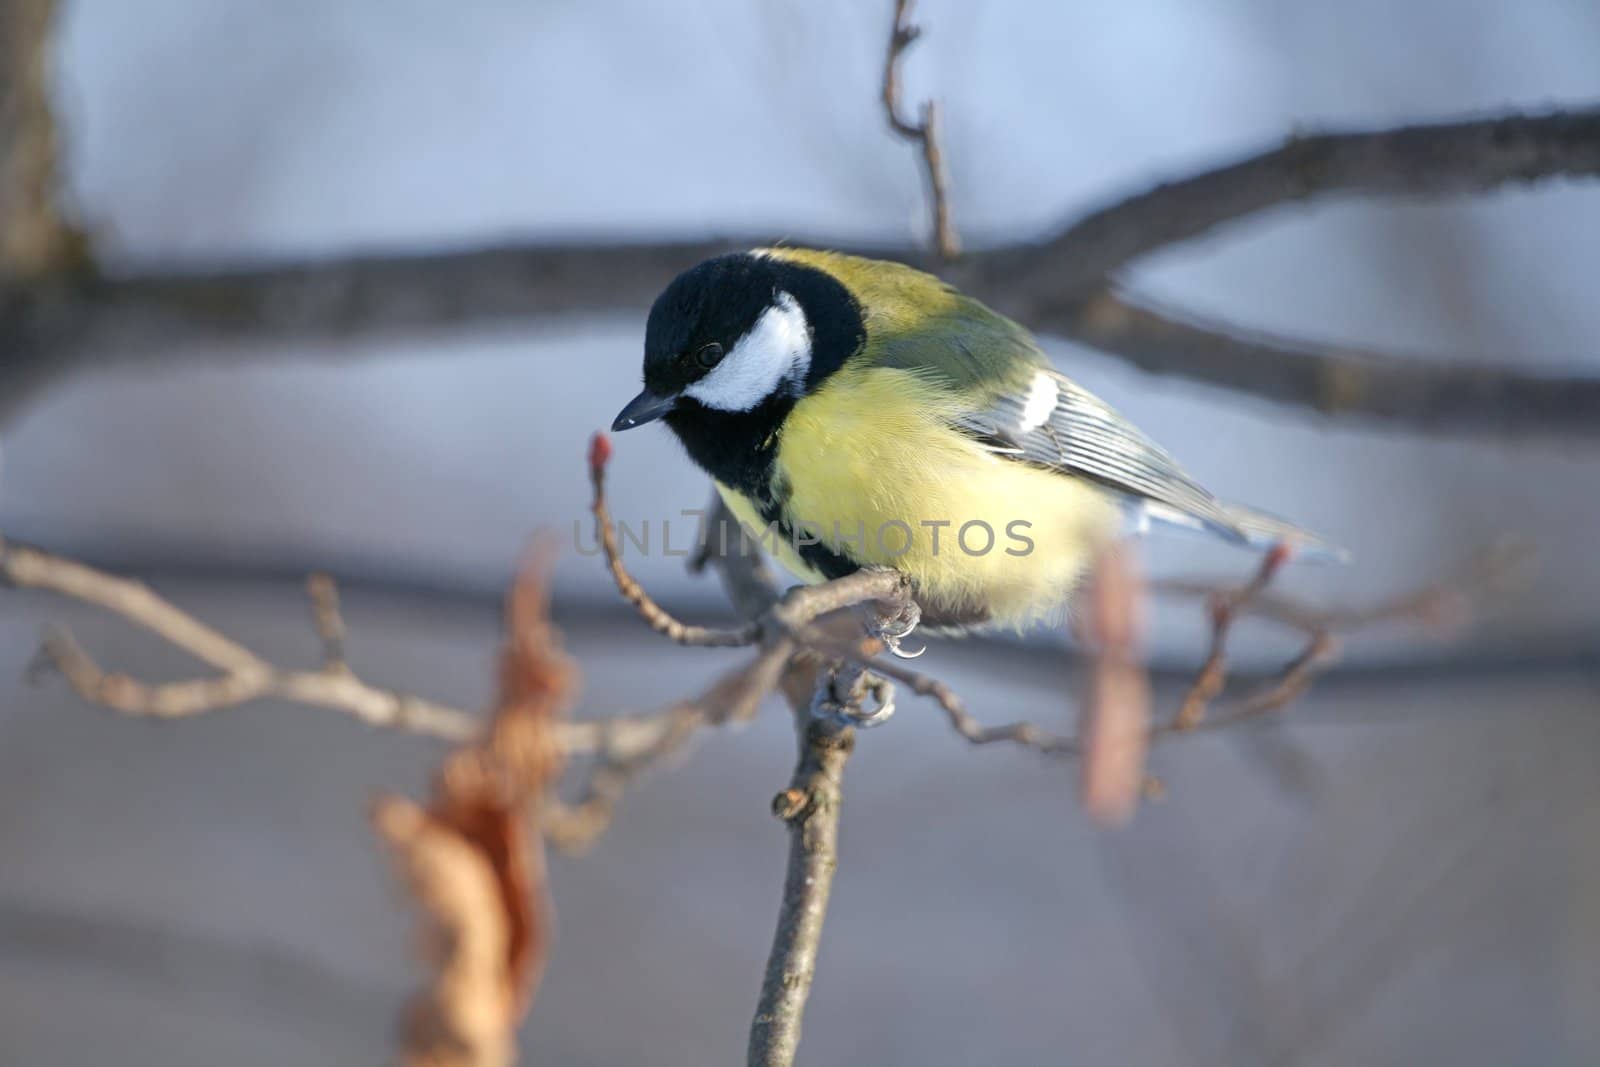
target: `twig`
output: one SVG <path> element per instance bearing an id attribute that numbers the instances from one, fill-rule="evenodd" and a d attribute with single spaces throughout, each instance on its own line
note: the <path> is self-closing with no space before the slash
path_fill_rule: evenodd
<path id="1" fill-rule="evenodd" d="M 569 852 L 586 848 L 608 828 L 625 791 L 635 779 L 678 754 L 701 729 L 751 719 L 764 697 L 773 691 L 789 657 L 787 648 L 761 653 L 749 663 L 723 676 L 699 697 L 675 703 L 655 714 L 627 719 L 598 720 L 598 743 L 590 747 L 595 760 L 582 777 L 577 801 L 566 805 L 551 795 L 544 810 L 545 829 L 554 844 Z M 626 730 L 607 731 L 611 724 L 626 725 Z"/>
<path id="2" fill-rule="evenodd" d="M 1241 597 L 1242 588 L 1220 586 L 1213 580 L 1194 578 L 1165 578 L 1148 582 L 1148 589 L 1153 595 L 1191 599 L 1209 599 L 1221 595 L 1235 597 L 1234 611 L 1238 616 L 1262 619 L 1309 635 L 1317 632 L 1344 633 L 1385 624 L 1409 624 L 1442 631 L 1458 629 L 1471 619 L 1472 601 L 1492 594 L 1515 582 L 1532 561 L 1531 545 L 1513 539 L 1478 550 L 1441 579 L 1368 607 L 1319 607 L 1274 594 L 1265 586 Z"/>
<path id="3" fill-rule="evenodd" d="M 1153 593 L 1204 598 L 1211 604 L 1212 635 L 1211 652 L 1174 718 L 1153 730 L 1153 739 L 1197 729 L 1226 727 L 1285 708 L 1305 694 L 1317 676 L 1339 659 L 1339 636 L 1395 624 L 1408 624 L 1436 630 L 1457 630 L 1469 621 L 1474 601 L 1506 583 L 1530 558 L 1526 545 L 1513 543 L 1491 547 L 1474 555 L 1457 572 L 1421 588 L 1368 608 L 1320 609 L 1268 593 L 1268 587 L 1289 555 L 1282 547 L 1268 554 L 1252 580 L 1236 589 L 1218 589 L 1214 584 L 1191 580 L 1167 580 L 1151 584 Z M 1206 706 L 1226 688 L 1226 639 L 1235 620 L 1249 615 L 1300 631 L 1307 639 L 1300 653 L 1260 689 L 1214 716 L 1206 717 Z"/>
<path id="4" fill-rule="evenodd" d="M 1221 693 L 1227 678 L 1226 663 L 1227 640 L 1233 624 L 1238 615 L 1262 594 L 1290 557 L 1291 551 L 1287 546 L 1278 545 L 1265 554 L 1254 577 L 1240 588 L 1212 594 L 1209 598 L 1211 625 L 1210 649 L 1203 665 L 1184 697 L 1174 721 L 1175 729 L 1192 729 L 1202 721 L 1209 703 Z"/>
<path id="5" fill-rule="evenodd" d="M 348 671 L 345 650 L 346 627 L 342 613 L 337 585 L 330 575 L 316 572 L 307 579 L 307 591 L 312 607 L 313 623 L 323 646 L 325 671 Z"/>
<path id="6" fill-rule="evenodd" d="M 1000 725 L 986 726 L 968 711 L 962 698 L 949 686 L 938 679 L 894 663 L 873 659 L 866 662 L 868 667 L 873 672 L 905 685 L 914 694 L 933 700 L 944 713 L 951 727 L 964 739 L 976 746 L 1010 742 L 1052 756 L 1076 756 L 1081 752 L 1078 738 L 1055 735 L 1030 722 L 1017 722 Z"/>
<path id="7" fill-rule="evenodd" d="M 1338 640 L 1330 634 L 1322 633 L 1312 638 L 1301 653 L 1284 668 L 1278 678 L 1211 721 L 1214 727 L 1221 728 L 1255 716 L 1282 710 L 1296 701 L 1307 692 L 1317 675 L 1338 659 Z"/>
<path id="8" fill-rule="evenodd" d="M 417 697 L 373 687 L 345 670 L 297 671 L 280 669 L 153 593 L 149 588 L 39 550 L 0 539 L 0 580 L 17 587 L 46 590 L 104 608 L 165 639 L 221 672 L 217 677 L 148 686 L 124 675 L 104 672 L 66 630 L 55 630 L 41 646 L 42 660 L 56 669 L 83 699 L 126 713 L 166 718 L 186 717 L 269 697 L 340 711 L 372 724 L 457 741 L 473 736 L 478 727 L 472 714 Z"/>
<path id="9" fill-rule="evenodd" d="M 257 655 L 157 596 L 143 584 L 110 575 L 59 556 L 0 538 L 0 579 L 17 588 L 47 590 L 118 614 L 156 633 L 198 659 L 222 671 L 245 674 L 267 671 L 267 666 Z"/>
<path id="10" fill-rule="evenodd" d="M 779 641 L 816 638 L 806 628 L 828 614 L 876 602 L 900 607 L 909 596 L 909 581 L 903 574 L 890 570 L 862 570 L 836 580 L 809 587 L 797 587 L 771 602 L 761 616 L 737 628 L 717 629 L 686 624 L 655 602 L 626 568 L 609 515 L 604 486 L 606 468 L 613 454 L 608 435 L 596 432 L 591 439 L 589 461 L 597 539 L 617 589 L 653 630 L 678 643 L 709 647 L 741 647 L 759 643 L 769 648 Z M 739 580 L 741 589 L 750 581 L 761 582 L 762 567 L 752 565 Z M 720 567 L 731 561 L 734 553 L 718 553 L 715 558 Z M 697 560 L 702 563 L 712 558 L 707 549 Z M 752 595 L 765 601 L 765 595 L 757 591 Z"/>
<path id="11" fill-rule="evenodd" d="M 760 626 L 753 621 L 736 628 L 722 629 L 684 624 L 655 602 L 624 566 L 606 501 L 604 489 L 605 473 L 612 452 L 609 436 L 597 432 L 591 439 L 588 464 L 592 490 L 591 508 L 598 542 L 602 548 L 613 579 L 620 593 L 633 606 L 652 629 L 679 644 L 701 647 L 740 647 L 752 645 L 760 638 Z"/>
<path id="12" fill-rule="evenodd" d="M 215 677 L 153 685 L 104 670 L 65 629 L 52 632 L 41 645 L 39 663 L 60 673 L 83 700 L 127 714 L 163 718 L 182 718 L 232 707 L 258 699 L 279 699 L 347 714 L 371 724 L 454 742 L 468 741 L 480 733 L 480 718 L 467 710 L 370 685 L 347 670 L 296 671 L 275 666 L 164 599 L 145 586 L 37 549 L 0 539 L 0 582 L 19 588 L 47 591 L 108 610 L 220 670 Z M 597 753 L 625 761 L 658 744 L 669 719 L 659 713 L 556 723 L 552 731 L 561 751 L 571 757 Z"/>
<path id="13" fill-rule="evenodd" d="M 654 601 L 625 566 L 611 520 L 605 494 L 605 473 L 612 454 L 608 436 L 596 433 L 590 444 L 589 464 L 597 538 L 616 588 L 653 630 L 679 643 L 704 647 L 760 646 L 751 662 L 725 675 L 699 697 L 675 703 L 652 715 L 629 719 L 628 744 L 619 744 L 602 732 L 593 748 L 596 758 L 581 781 L 579 799 L 569 806 L 552 800 L 545 813 L 547 831 L 559 846 L 570 849 L 584 848 L 606 829 L 627 786 L 640 775 L 679 752 L 701 728 L 750 718 L 766 696 L 775 690 L 797 656 L 829 641 L 813 627 L 820 619 L 846 609 L 880 600 L 898 605 L 907 592 L 903 577 L 891 572 L 863 572 L 820 586 L 796 589 L 780 597 L 758 556 L 731 548 L 725 538 L 707 537 L 692 567 L 715 566 L 723 576 L 732 600 L 750 620 L 737 628 L 715 629 L 684 623 Z M 721 507 L 713 509 L 713 523 L 732 519 Z M 847 644 L 838 644 L 839 656 L 861 655 Z"/>
<path id="14" fill-rule="evenodd" d="M 930 99 L 922 105 L 920 120 L 915 122 L 904 117 L 900 96 L 900 67 L 905 51 L 921 36 L 921 28 L 910 23 L 913 0 L 894 0 L 893 20 L 886 55 L 881 96 L 889 126 L 899 136 L 916 144 L 920 149 L 930 199 L 935 246 L 941 259 L 949 263 L 960 254 L 960 241 L 953 222 L 949 199 L 949 176 L 943 155 L 939 105 Z"/>
<path id="15" fill-rule="evenodd" d="M 787 869 L 776 929 L 750 1034 L 747 1063 L 764 1067 L 786 1067 L 793 1063 L 800 1039 L 802 1017 L 815 974 L 818 948 L 837 864 L 842 772 L 854 745 L 853 731 L 817 718 L 802 715 L 797 726 L 799 758 L 789 787 L 773 799 L 773 813 L 787 823 L 790 836 Z"/>

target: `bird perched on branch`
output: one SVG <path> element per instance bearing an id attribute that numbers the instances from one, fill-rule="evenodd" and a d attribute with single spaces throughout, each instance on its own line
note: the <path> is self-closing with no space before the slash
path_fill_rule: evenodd
<path id="1" fill-rule="evenodd" d="M 1106 404 L 1053 368 L 1027 330 L 933 276 L 900 264 L 800 248 L 770 248 L 710 258 L 675 278 L 654 303 L 646 329 L 642 392 L 615 417 L 616 432 L 662 419 L 712 479 L 730 510 L 792 572 L 813 583 L 869 567 L 895 568 L 909 576 L 923 623 L 946 628 L 1024 624 L 1062 606 L 1099 549 L 1152 521 L 1200 530 L 1255 548 L 1293 541 L 1303 553 L 1338 554 L 1321 539 L 1265 513 L 1221 502 L 1186 474 L 1172 457 Z"/>

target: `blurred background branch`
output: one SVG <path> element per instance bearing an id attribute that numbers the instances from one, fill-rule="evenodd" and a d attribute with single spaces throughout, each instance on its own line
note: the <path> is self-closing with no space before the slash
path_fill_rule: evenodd
<path id="1" fill-rule="evenodd" d="M 1330 416 L 1358 418 L 1405 431 L 1586 436 L 1600 432 L 1600 381 L 1588 376 L 1537 375 L 1516 370 L 1514 354 L 1491 366 L 1339 348 L 1296 339 L 1256 337 L 1236 326 L 1204 326 L 1104 288 L 1113 272 L 1138 258 L 1287 204 L 1353 196 L 1408 197 L 1480 194 L 1511 184 L 1600 174 L 1600 109 L 1578 109 L 1539 115 L 1515 114 L 1392 129 L 1295 137 L 1284 145 L 1118 201 L 1031 243 L 973 250 L 945 271 L 956 284 L 1037 330 L 1098 348 L 1152 373 L 1173 375 Z M 80 365 L 189 359 L 262 358 L 258 346 L 564 316 L 638 311 L 649 305 L 664 278 L 711 253 L 772 242 L 768 235 L 678 243 L 530 245 L 321 259 L 236 268 L 156 266 L 106 277 L 68 272 L 12 287 L 0 320 L 17 356 L 61 375 Z M 916 249 L 845 244 L 849 250 L 937 267 Z M 14 409 L 25 394 L 8 384 L 0 410 Z M 840 244 L 808 237 L 800 244 Z"/>
<path id="2" fill-rule="evenodd" d="M 0 7 L 0 150 L 0 266 L 8 283 L 28 283 L 87 271 L 90 261 L 87 235 L 65 217 L 60 200 L 62 195 L 60 139 L 54 112 L 55 41 L 53 35 L 58 18 L 59 0 L 9 0 Z"/>
<path id="3" fill-rule="evenodd" d="M 54 111 L 55 30 L 59 14 L 58 0 L 8 0 L 0 6 L 0 352 L 0 424 L 32 390 L 59 371 L 59 356 L 32 342 L 30 334 L 54 316 L 46 310 L 61 279 L 87 279 L 92 269 L 88 236 L 63 216 L 60 139 Z"/>

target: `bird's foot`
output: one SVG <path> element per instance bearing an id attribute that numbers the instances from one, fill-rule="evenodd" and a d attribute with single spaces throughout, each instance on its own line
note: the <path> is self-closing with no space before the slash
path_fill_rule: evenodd
<path id="1" fill-rule="evenodd" d="M 819 686 L 812 700 L 811 713 L 841 726 L 868 728 L 884 724 L 895 712 L 893 687 L 887 680 L 856 668 L 842 667 L 833 672 L 826 683 Z"/>
<path id="2" fill-rule="evenodd" d="M 908 600 L 898 613 L 887 618 L 879 618 L 871 628 L 873 635 L 881 640 L 890 653 L 899 659 L 916 659 L 928 651 L 925 644 L 912 651 L 902 648 L 902 642 L 916 630 L 921 621 L 921 610 L 915 602 Z"/>

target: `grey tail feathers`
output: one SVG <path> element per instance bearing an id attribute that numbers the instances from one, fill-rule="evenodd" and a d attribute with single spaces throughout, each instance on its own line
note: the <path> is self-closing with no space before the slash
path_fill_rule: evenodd
<path id="1" fill-rule="evenodd" d="M 1299 558 L 1348 564 L 1351 556 L 1347 550 L 1303 528 L 1268 513 L 1244 506 L 1224 503 L 1220 506 L 1227 523 L 1216 531 L 1231 540 L 1240 541 L 1254 548 L 1269 549 L 1281 543 L 1290 544 Z"/>
<path id="2" fill-rule="evenodd" d="M 1214 512 L 1203 517 L 1145 499 L 1135 517 L 1142 528 L 1145 520 L 1153 520 L 1167 525 L 1201 531 L 1256 549 L 1267 550 L 1281 543 L 1293 544 L 1298 558 L 1327 562 L 1347 563 L 1351 557 L 1346 550 L 1294 524 L 1265 512 L 1239 505 L 1218 503 Z"/>

